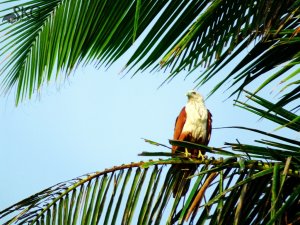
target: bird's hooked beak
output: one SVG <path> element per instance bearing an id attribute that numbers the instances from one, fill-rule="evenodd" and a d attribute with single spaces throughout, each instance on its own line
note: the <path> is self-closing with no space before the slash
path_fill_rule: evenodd
<path id="1" fill-rule="evenodd" d="M 190 91 L 186 93 L 186 95 L 188 98 L 188 99 L 192 97 L 193 93 L 193 91 Z"/>
<path id="2" fill-rule="evenodd" d="M 188 91 L 186 94 L 186 95 L 189 101 L 190 100 L 194 100 L 200 102 L 204 102 L 203 97 L 198 93 L 194 90 L 190 90 L 192 91 Z"/>

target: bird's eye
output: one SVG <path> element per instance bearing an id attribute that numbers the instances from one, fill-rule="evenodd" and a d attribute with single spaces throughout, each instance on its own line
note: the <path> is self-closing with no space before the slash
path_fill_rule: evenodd
<path id="1" fill-rule="evenodd" d="M 196 94 L 196 92 L 194 91 L 192 91 L 192 94 Z"/>

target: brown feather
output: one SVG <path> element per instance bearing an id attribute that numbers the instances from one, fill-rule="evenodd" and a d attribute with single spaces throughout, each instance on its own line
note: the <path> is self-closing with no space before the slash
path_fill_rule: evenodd
<path id="1" fill-rule="evenodd" d="M 174 140 L 194 142 L 199 144 L 208 145 L 208 144 L 210 140 L 212 127 L 212 116 L 208 109 L 207 128 L 207 135 L 205 139 L 203 141 L 201 137 L 201 139 L 195 140 L 190 133 L 182 132 L 187 117 L 185 108 L 184 106 L 177 118 L 175 123 L 174 136 L 173 135 Z M 174 198 L 181 188 L 181 196 L 184 196 L 189 188 L 190 182 L 191 181 L 188 177 L 193 175 L 196 172 L 198 165 L 173 165 L 172 168 L 179 177 L 179 178 L 174 186 L 173 193 Z M 202 154 L 205 154 L 205 151 L 197 149 L 193 150 L 189 149 L 188 151 L 191 153 L 192 157 L 198 155 L 198 151 L 201 151 Z M 176 153 L 176 151 L 184 151 L 184 148 L 176 146 L 172 146 L 172 153 Z"/>
<path id="2" fill-rule="evenodd" d="M 178 140 L 183 141 L 185 137 L 185 135 L 182 135 L 182 132 L 184 125 L 185 124 L 187 115 L 186 114 L 185 107 L 183 107 L 175 122 L 175 125 L 173 138 L 174 140 Z M 178 146 L 172 146 L 172 153 L 174 153 L 178 150 Z"/>
<path id="3" fill-rule="evenodd" d="M 205 142 L 204 145 L 208 145 L 209 142 L 211 137 L 212 125 L 212 115 L 208 109 L 208 113 L 207 126 L 207 137 Z"/>

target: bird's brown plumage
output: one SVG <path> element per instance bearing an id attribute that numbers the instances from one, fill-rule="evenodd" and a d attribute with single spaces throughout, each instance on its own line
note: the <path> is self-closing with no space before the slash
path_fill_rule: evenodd
<path id="1" fill-rule="evenodd" d="M 206 108 L 203 101 L 202 96 L 197 93 L 193 91 L 192 93 L 201 97 L 201 98 L 194 100 L 190 100 L 190 96 L 188 94 L 189 100 L 187 106 L 183 107 L 175 122 L 175 126 L 173 138 L 174 140 L 185 141 L 191 142 L 203 145 L 208 145 L 211 136 L 212 124 L 212 116 L 210 112 Z M 174 174 L 178 179 L 176 181 L 173 192 L 174 197 L 178 192 L 181 192 L 181 196 L 185 195 L 188 189 L 190 181 L 188 177 L 193 175 L 197 169 L 198 165 L 190 164 L 184 165 L 175 165 L 171 168 L 175 171 Z M 197 157 L 200 150 L 202 154 L 206 154 L 204 150 L 194 149 L 187 149 L 192 157 Z M 172 146 L 172 154 L 183 152 L 186 150 L 182 147 L 176 146 Z M 206 121 L 201 121 L 201 117 L 206 118 Z M 200 126 L 200 131 L 195 132 Z M 190 101 L 192 101 L 192 104 L 188 105 Z M 189 122 L 186 121 L 189 119 Z"/>
<path id="2" fill-rule="evenodd" d="M 208 145 L 209 141 L 210 141 L 212 126 L 212 116 L 208 109 L 207 127 L 206 129 L 207 131 L 207 135 L 205 139 L 204 140 L 200 139 L 194 138 L 191 133 L 186 132 L 182 132 L 186 121 L 187 115 L 185 109 L 185 107 L 183 107 L 181 111 L 176 120 L 175 125 L 173 138 L 174 140 L 185 141 L 193 142 L 198 144 L 207 145 Z M 185 150 L 181 147 L 177 146 L 172 146 L 172 153 L 174 153 L 183 151 Z"/>
<path id="3" fill-rule="evenodd" d="M 184 125 L 186 121 L 186 113 L 185 108 L 184 106 L 179 115 L 176 119 L 174 132 L 173 139 L 176 140 L 180 140 L 182 141 L 186 139 L 186 134 L 182 134 L 182 132 Z M 174 154 L 177 149 L 177 146 L 173 146 L 172 148 Z"/>

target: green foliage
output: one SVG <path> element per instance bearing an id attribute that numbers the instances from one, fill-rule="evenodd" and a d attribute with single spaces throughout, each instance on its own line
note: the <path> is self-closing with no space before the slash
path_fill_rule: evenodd
<path id="1" fill-rule="evenodd" d="M 147 69 L 155 70 L 168 67 L 169 76 L 165 79 L 171 79 L 184 70 L 191 72 L 207 66 L 206 70 L 202 73 L 198 73 L 197 81 L 199 86 L 206 83 L 226 65 L 233 61 L 243 57 L 239 64 L 230 73 L 225 75 L 212 91 L 213 93 L 228 80 L 232 80 L 232 86 L 239 85 L 232 94 L 240 92 L 254 80 L 275 68 L 279 68 L 258 87 L 255 92 L 260 90 L 273 80 L 280 78 L 282 83 L 286 84 L 281 91 L 292 88 L 291 92 L 284 94 L 278 104 L 283 106 L 299 97 L 299 82 L 294 80 L 299 71 L 298 65 L 299 59 L 299 1 L 277 1 L 273 0 L 263 1 L 252 0 L 238 1 L 176 1 L 158 0 L 149 2 L 145 1 L 105 1 L 59 0 L 52 1 L 42 0 L 25 1 L 21 3 L 17 0 L 9 0 L 0 4 L 3 9 L 0 14 L 3 16 L 13 12 L 14 6 L 25 7 L 32 9 L 35 16 L 25 17 L 12 24 L 4 23 L 0 24 L 0 42 L 5 44 L 1 49 L 0 57 L 5 61 L 0 71 L 3 77 L 3 85 L 8 90 L 13 87 L 17 87 L 16 98 L 17 102 L 27 96 L 31 97 L 33 93 L 39 90 L 44 82 L 48 82 L 55 73 L 57 78 L 61 73 L 67 75 L 80 64 L 94 63 L 98 66 L 109 66 L 123 55 L 131 47 L 133 42 L 139 39 L 139 45 L 130 58 L 125 66 L 126 70 L 143 71 Z M 246 56 L 241 54 L 246 47 L 251 50 Z M 143 39 L 139 38 L 141 34 L 145 34 Z"/>
<path id="2" fill-rule="evenodd" d="M 0 216 L 5 224 L 129 224 L 200 224 L 207 222 L 214 224 L 235 224 L 255 224 L 259 223 L 266 224 L 273 220 L 282 225 L 284 220 L 292 221 L 297 218 L 299 206 L 300 182 L 300 174 L 292 170 L 288 160 L 284 163 L 264 163 L 253 160 L 244 160 L 244 167 L 239 166 L 241 158 L 234 157 L 224 160 L 207 159 L 203 162 L 181 158 L 143 162 L 120 166 L 100 172 L 90 174 L 57 184 L 38 193 L 0 212 Z M 167 164 L 198 163 L 202 164 L 198 174 L 192 178 L 192 185 L 185 198 L 180 198 L 182 189 L 172 198 L 172 192 L 175 182 L 181 178 L 175 175 L 179 173 L 166 166 Z M 208 183 L 208 189 L 203 190 L 204 185 L 212 173 L 214 178 Z M 201 193 L 205 194 L 204 198 L 198 198 Z"/>
<path id="3" fill-rule="evenodd" d="M 300 0 L 277 1 L 273 0 L 263 1 L 252 0 L 236 1 L 207 0 L 201 1 L 158 0 L 154 1 L 131 1 L 35 0 L 20 2 L 16 0 L 10 0 L 0 3 L 2 7 L 1 15 L 12 13 L 15 5 L 32 8 L 34 17 L 23 18 L 12 24 L 4 23 L 0 25 L 1 58 L 4 61 L 0 70 L 6 90 L 16 87 L 16 103 L 26 97 L 30 97 L 55 75 L 56 79 L 61 74 L 69 75 L 79 64 L 95 63 L 96 66 L 109 66 L 127 52 L 136 40 L 140 43 L 125 66 L 125 72 L 164 69 L 169 73 L 165 80 L 173 78 L 185 70 L 191 73 L 205 66 L 206 70 L 196 77 L 198 86 L 204 84 L 220 73 L 225 66 L 236 60 L 240 61 L 231 72 L 220 78 L 220 82 L 212 89 L 211 95 L 228 81 L 232 81 L 230 87 L 235 87 L 232 94 L 241 94 L 247 86 L 259 78 L 264 79 L 252 93 L 247 92 L 248 102 L 236 101 L 236 105 L 263 118 L 277 123 L 282 130 L 298 133 L 300 129 L 299 118 L 292 109 L 299 109 L 298 100 L 300 93 L 300 87 L 297 78 L 299 71 L 299 32 Z M 162 223 L 173 224 L 294 224 L 299 223 L 300 167 L 300 142 L 288 136 L 281 136 L 252 128 L 238 127 L 229 127 L 256 133 L 268 138 L 256 140 L 256 144 L 225 143 L 226 148 L 216 148 L 171 140 L 170 144 L 191 148 L 205 149 L 209 153 L 226 158 L 198 160 L 182 158 L 180 154 L 165 160 L 150 161 L 124 165 L 100 172 L 93 173 L 64 182 L 44 190 L 0 212 L 0 218 L 6 224 L 158 224 Z M 184 198 L 180 198 L 183 188 L 179 189 L 173 198 L 172 194 L 173 188 L 181 177 L 181 171 L 175 171 L 169 165 L 175 164 L 200 164 L 198 173 L 193 176 L 189 191 Z M 272 103 L 256 94 L 270 83 L 279 79 L 282 86 L 280 90 L 281 96 L 278 102 Z M 170 156 L 169 148 L 167 152 L 159 152 L 143 153 L 143 155 L 160 156 Z M 155 146 L 168 147 L 152 141 L 145 140 Z M 243 55 L 245 47 L 249 49 L 248 55 Z M 139 38 L 145 33 L 144 39 Z"/>

